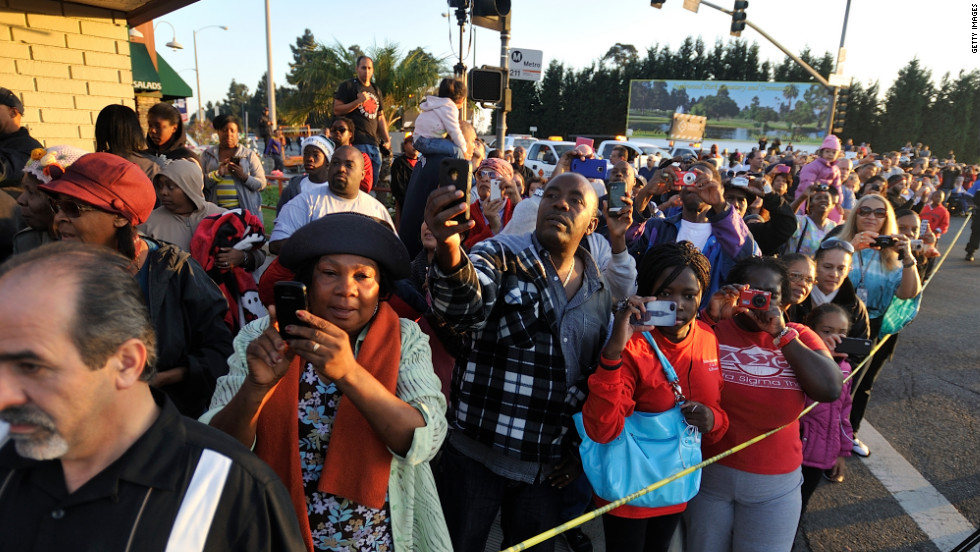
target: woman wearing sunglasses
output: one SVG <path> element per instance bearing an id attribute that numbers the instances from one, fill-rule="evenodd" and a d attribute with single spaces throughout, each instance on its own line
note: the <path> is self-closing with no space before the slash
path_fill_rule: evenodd
<path id="1" fill-rule="evenodd" d="M 232 351 L 232 334 L 223 319 L 228 308 L 225 298 L 200 265 L 176 246 L 139 235 L 135 227 L 145 222 L 153 210 L 156 195 L 150 179 L 134 164 L 109 153 L 93 153 L 82 156 L 57 177 L 38 187 L 52 197 L 53 223 L 57 238 L 108 247 L 131 260 L 131 269 L 144 294 L 158 340 L 157 373 L 149 383 L 169 394 L 183 415 L 197 417 L 207 408 L 218 377 L 227 373 L 226 360 Z"/>
<path id="2" fill-rule="evenodd" d="M 921 283 L 908 238 L 898 232 L 894 211 L 886 199 L 878 195 L 868 195 L 860 199 L 836 237 L 849 242 L 855 249 L 854 259 L 849 275 L 857 296 L 864 302 L 868 310 L 870 334 L 871 338 L 877 339 L 884 315 L 894 298 L 911 299 L 921 292 Z M 878 374 L 865 371 L 855 387 L 854 395 L 863 393 L 870 397 L 871 388 Z M 866 458 L 870 453 L 868 447 L 855 437 L 855 453 Z M 856 434 L 861 420 L 851 420 Z"/>

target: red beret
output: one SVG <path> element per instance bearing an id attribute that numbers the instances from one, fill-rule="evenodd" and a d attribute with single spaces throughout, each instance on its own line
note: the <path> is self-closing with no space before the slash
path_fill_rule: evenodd
<path id="1" fill-rule="evenodd" d="M 153 209 L 156 199 L 155 191 L 152 183 L 144 172 L 136 165 L 119 156 L 107 153 L 91 153 L 82 156 L 67 168 L 62 176 L 38 187 L 46 192 L 68 196 L 91 205 L 101 210 L 123 216 L 134 226 L 141 224 L 146 221 Z"/>

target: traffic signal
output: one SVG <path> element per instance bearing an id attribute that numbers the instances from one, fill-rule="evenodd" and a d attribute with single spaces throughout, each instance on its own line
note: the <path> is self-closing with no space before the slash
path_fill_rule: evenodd
<path id="1" fill-rule="evenodd" d="M 500 103 L 504 96 L 504 69 L 500 68 L 483 66 L 485 67 L 471 69 L 468 74 L 468 81 L 469 97 L 472 101 L 480 103 Z"/>
<path id="2" fill-rule="evenodd" d="M 832 133 L 840 135 L 839 134 L 843 133 L 848 103 L 849 89 L 846 87 L 841 87 L 837 89 L 834 113 L 833 112 Z"/>
<path id="3" fill-rule="evenodd" d="M 650 5 L 654 8 L 661 9 L 663 4 L 664 4 L 665 0 L 651 0 Z"/>
<path id="4" fill-rule="evenodd" d="M 741 33 L 745 28 L 747 19 L 745 11 L 749 4 L 747 0 L 736 0 L 734 3 L 730 33 L 733 36 L 739 37 Z"/>
<path id="5" fill-rule="evenodd" d="M 499 31 L 509 30 L 509 16 L 511 8 L 511 4 L 510 0 L 473 0 L 473 4 L 472 13 L 473 17 L 472 21 L 474 25 Z"/>

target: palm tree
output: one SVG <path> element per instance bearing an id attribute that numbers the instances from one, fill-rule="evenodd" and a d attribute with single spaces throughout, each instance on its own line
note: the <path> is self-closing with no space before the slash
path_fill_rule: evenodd
<path id="1" fill-rule="evenodd" d="M 297 87 L 298 91 L 283 107 L 284 118 L 293 123 L 301 123 L 311 119 L 318 122 L 324 122 L 332 116 L 333 94 L 340 83 L 354 76 L 355 61 L 363 52 L 357 44 L 346 48 L 340 41 L 331 46 L 319 44 L 308 53 L 304 62 L 293 65 L 288 78 L 289 82 Z M 404 110 L 417 106 L 428 89 L 438 84 L 439 75 L 445 71 L 444 60 L 437 58 L 420 48 L 412 49 L 403 58 L 397 44 L 387 43 L 383 46 L 370 48 L 366 54 L 374 60 L 374 81 L 384 96 L 384 113 L 390 128 L 399 121 Z"/>
<path id="2" fill-rule="evenodd" d="M 793 99 L 798 98 L 799 92 L 795 85 L 790 84 L 783 89 L 783 95 L 788 101 L 788 107 L 787 111 L 792 113 L 793 107 L 792 105 Z"/>

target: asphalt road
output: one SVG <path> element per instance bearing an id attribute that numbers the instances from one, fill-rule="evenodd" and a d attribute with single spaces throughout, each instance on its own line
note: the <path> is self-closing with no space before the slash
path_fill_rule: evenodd
<path id="1" fill-rule="evenodd" d="M 897 454 L 890 454 L 887 446 L 871 452 L 875 461 L 909 463 L 964 519 L 969 534 L 980 525 L 980 322 L 980 264 L 964 262 L 964 246 L 971 230 L 967 227 L 925 292 L 920 313 L 914 322 L 901 332 L 894 357 L 883 370 L 876 383 L 865 418 Z M 964 536 L 953 529 L 936 545 L 937 527 L 932 523 L 932 536 L 916 521 L 936 506 L 925 500 L 904 505 L 886 486 L 887 477 L 874 473 L 869 461 L 855 457 L 848 458 L 846 480 L 840 484 L 823 484 L 812 498 L 793 552 L 830 551 L 949 552 Z M 965 219 L 954 218 L 949 238 L 939 245 L 943 251 Z"/>

